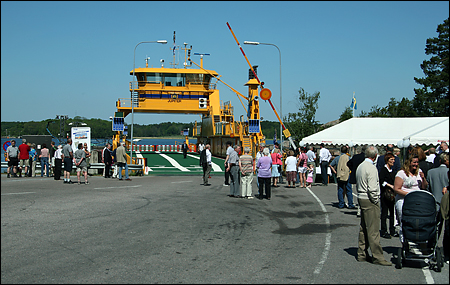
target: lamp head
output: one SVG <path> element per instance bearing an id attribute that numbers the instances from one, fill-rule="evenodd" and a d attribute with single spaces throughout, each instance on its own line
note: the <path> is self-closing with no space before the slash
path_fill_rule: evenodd
<path id="1" fill-rule="evenodd" d="M 166 44 L 167 44 L 167 40 L 158 40 L 157 43 Z"/>
<path id="2" fill-rule="evenodd" d="M 249 41 L 244 41 L 244 44 L 253 45 L 259 45 L 260 43 L 259 42 Z"/>

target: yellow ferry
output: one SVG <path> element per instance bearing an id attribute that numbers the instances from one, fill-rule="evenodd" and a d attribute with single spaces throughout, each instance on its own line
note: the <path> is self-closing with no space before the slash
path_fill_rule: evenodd
<path id="1" fill-rule="evenodd" d="M 230 141 L 243 147 L 250 147 L 252 155 L 256 155 L 258 145 L 265 140 L 260 125 L 260 114 L 258 92 L 259 82 L 249 73 L 249 79 L 245 84 L 248 88 L 247 97 L 241 94 L 221 80 L 218 73 L 213 70 L 203 69 L 203 54 L 193 54 L 200 55 L 200 65 L 192 61 L 191 56 L 192 46 L 188 47 L 184 44 L 185 61 L 182 68 L 177 68 L 174 54 L 172 67 L 165 67 L 162 59 L 159 67 L 148 67 L 148 60 L 145 68 L 134 68 L 129 74 L 135 76 L 129 86 L 130 98 L 119 98 L 116 104 L 117 111 L 116 115 L 124 118 L 132 112 L 151 113 L 200 114 L 202 118 L 201 122 L 195 121 L 192 135 L 197 138 L 197 143 L 203 142 L 211 144 L 211 151 L 213 155 L 222 157 L 226 156 L 226 142 Z M 231 88 L 238 96 L 247 114 L 241 115 L 237 121 L 234 118 L 233 108 L 230 101 L 223 102 L 220 98 L 216 83 L 220 81 Z M 123 131 L 118 130 L 113 139 L 114 149 L 123 137 Z M 127 141 L 127 146 L 131 143 Z M 191 143 L 191 147 L 196 145 Z M 186 140 L 189 145 L 187 136 Z"/>

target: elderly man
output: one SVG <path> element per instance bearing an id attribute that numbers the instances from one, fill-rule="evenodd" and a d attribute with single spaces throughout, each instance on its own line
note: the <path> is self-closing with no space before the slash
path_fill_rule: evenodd
<path id="1" fill-rule="evenodd" d="M 240 188 L 239 167 L 239 157 L 238 153 L 240 152 L 240 148 L 239 144 L 234 146 L 234 150 L 230 155 L 228 161 L 228 166 L 226 170 L 230 173 L 230 197 L 236 197 L 240 198 L 241 197 L 240 192 Z"/>
<path id="2" fill-rule="evenodd" d="M 356 171 L 356 177 L 358 196 L 358 201 L 361 208 L 361 217 L 357 255 L 357 260 L 361 262 L 371 259 L 374 264 L 386 266 L 390 266 L 393 264 L 384 258 L 382 248 L 380 244 L 380 235 L 379 231 L 380 227 L 380 191 L 378 173 L 377 169 L 374 163 L 377 157 L 378 152 L 377 148 L 373 146 L 369 146 L 365 151 L 365 159 L 358 167 Z M 370 258 L 368 251 L 369 247 L 370 247 L 373 256 Z"/>
<path id="3" fill-rule="evenodd" d="M 208 183 L 208 181 L 212 166 L 211 155 L 210 148 L 210 144 L 206 144 L 205 148 L 202 151 L 200 155 L 200 166 L 202 166 L 203 170 L 203 185 L 205 186 L 209 186 L 212 185 Z"/>
<path id="4" fill-rule="evenodd" d="M 352 187 L 348 180 L 349 180 L 350 169 L 347 165 L 348 160 L 349 162 L 348 147 L 343 145 L 341 148 L 341 155 L 338 161 L 336 172 L 337 176 L 338 192 L 338 200 L 339 202 L 338 207 L 341 209 L 345 207 L 344 195 L 343 194 L 345 190 L 347 198 L 348 204 L 348 209 L 353 209 L 357 208 L 353 204 L 353 200 Z"/>
<path id="5" fill-rule="evenodd" d="M 123 180 L 122 175 L 122 169 L 125 168 L 125 175 L 126 181 L 131 181 L 131 179 L 129 177 L 127 160 L 127 156 L 124 142 L 122 142 L 118 148 L 117 146 L 116 153 L 116 158 L 118 166 L 118 172 L 119 170 L 118 177 L 119 179 L 117 180 Z"/>
<path id="6" fill-rule="evenodd" d="M 426 178 L 428 183 L 428 189 L 435 197 L 436 201 L 440 202 L 443 196 L 442 188 L 449 186 L 448 172 L 449 164 L 449 154 L 444 152 L 439 155 L 441 163 L 439 167 L 435 168 L 429 170 Z M 440 236 L 443 224 L 442 218 L 439 227 L 439 236 Z M 438 205 L 436 205 L 437 210 L 440 210 Z M 439 215 L 437 216 L 440 218 L 443 216 Z"/>
<path id="7" fill-rule="evenodd" d="M 441 142 L 441 143 L 437 150 L 438 154 L 445 153 L 447 153 L 448 155 L 449 151 L 448 144 L 445 142 Z M 440 166 L 441 165 L 440 156 L 438 155 L 436 155 L 433 162 L 433 167 L 436 168 Z"/>

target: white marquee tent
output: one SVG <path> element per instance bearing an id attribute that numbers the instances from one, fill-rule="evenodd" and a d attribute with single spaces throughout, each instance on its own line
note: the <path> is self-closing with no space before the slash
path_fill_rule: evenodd
<path id="1" fill-rule="evenodd" d="M 449 117 L 409 117 L 407 118 L 352 118 L 329 128 L 302 139 L 300 145 L 311 144 L 319 144 L 321 143 L 333 145 L 341 145 L 345 144 L 352 145 L 361 145 L 366 144 L 381 145 L 392 144 L 397 145 L 399 141 L 404 141 L 409 140 L 410 145 L 437 145 L 444 141 L 449 143 Z"/>

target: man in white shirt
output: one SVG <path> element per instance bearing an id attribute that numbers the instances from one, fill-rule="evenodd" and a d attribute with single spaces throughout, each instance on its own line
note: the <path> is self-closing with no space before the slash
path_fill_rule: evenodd
<path id="1" fill-rule="evenodd" d="M 432 163 L 434 162 L 434 158 L 436 157 L 436 149 L 433 147 L 424 152 L 427 153 L 428 151 L 429 155 L 427 155 L 426 161 Z"/>
<path id="2" fill-rule="evenodd" d="M 203 185 L 205 186 L 209 186 L 212 185 L 208 183 L 208 180 L 212 166 L 211 155 L 210 149 L 210 145 L 208 144 L 206 144 L 205 148 L 202 152 L 200 156 L 200 164 L 203 168 Z"/>
<path id="3" fill-rule="evenodd" d="M 319 155 L 320 166 L 321 168 L 322 182 L 323 186 L 327 186 L 328 182 L 328 168 L 329 162 L 331 158 L 331 154 L 328 149 L 325 148 L 323 143 L 319 146 L 321 147 Z"/>
<path id="4" fill-rule="evenodd" d="M 224 163 L 225 171 L 225 180 L 223 186 L 230 186 L 229 180 L 230 174 L 227 170 L 228 166 L 228 162 L 230 154 L 235 150 L 232 147 L 232 143 L 231 141 L 227 141 L 226 144 L 227 149 L 226 152 L 226 158 Z"/>

